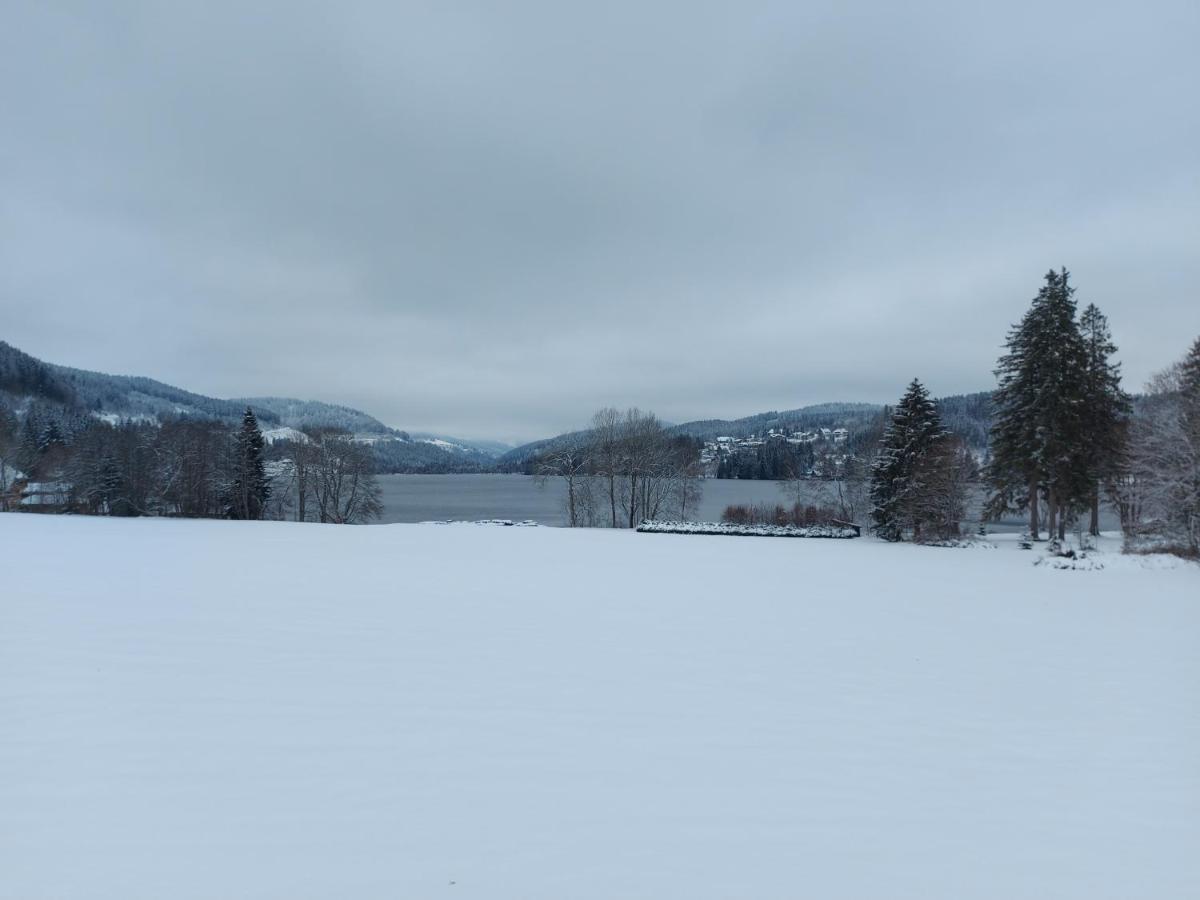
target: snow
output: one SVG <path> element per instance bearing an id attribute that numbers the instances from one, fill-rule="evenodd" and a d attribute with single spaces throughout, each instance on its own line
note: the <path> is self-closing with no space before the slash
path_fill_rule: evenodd
<path id="1" fill-rule="evenodd" d="M 850 539 L 860 537 L 858 528 L 848 526 L 828 525 L 797 526 L 793 525 L 745 525 L 726 523 L 649 520 L 641 523 L 637 530 L 643 533 L 775 537 Z"/>
<path id="2" fill-rule="evenodd" d="M 755 540 L 542 528 L 348 527 L 295 524 L 102 519 L 0 514 L 0 552 L 0 890 L 3 900 L 199 898 L 726 898 L 1192 898 L 1200 896 L 1200 667 L 1200 567 L 1126 565 L 1079 573 L 1032 565 L 1038 555 L 1003 542 L 987 552 L 846 540 Z"/>
<path id="3" fill-rule="evenodd" d="M 451 519 L 441 520 L 429 520 L 419 523 L 423 525 L 481 526 L 524 527 L 539 527 L 539 522 L 530 519 L 522 520 L 502 519 L 488 518 L 490 519 L 466 520 L 455 520 Z"/>
<path id="4" fill-rule="evenodd" d="M 301 443 L 307 443 L 308 437 L 301 431 L 289 426 L 281 426 L 261 431 L 264 439 L 268 444 L 272 444 L 277 441 L 283 440 Z"/>
<path id="5" fill-rule="evenodd" d="M 442 449 L 454 452 L 465 452 L 468 448 L 462 445 L 438 438 L 422 439 L 419 442 L 430 444 L 438 447 Z"/>
<path id="6" fill-rule="evenodd" d="M 93 417 L 115 427 L 125 423 L 158 425 L 159 421 L 156 415 L 141 413 L 113 413 L 91 412 Z M 176 407 L 176 412 L 186 412 L 184 408 Z"/>
<path id="7" fill-rule="evenodd" d="M 24 485 L 19 505 L 26 506 L 61 505 L 71 490 L 70 484 L 63 482 L 28 482 Z"/>

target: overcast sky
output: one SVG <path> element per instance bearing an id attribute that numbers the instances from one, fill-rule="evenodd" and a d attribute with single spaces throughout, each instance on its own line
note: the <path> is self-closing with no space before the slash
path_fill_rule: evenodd
<path id="1" fill-rule="evenodd" d="M 151 377 L 216 396 L 279 394 L 357 405 L 396 427 L 517 441 L 580 426 L 598 405 L 638 405 L 671 420 L 746 414 L 830 400 L 893 401 L 914 375 L 940 395 L 988 388 L 998 347 L 1052 265 L 1071 268 L 1081 300 L 1108 312 L 1131 387 L 1181 354 L 1200 331 L 1200 7 L 1198 2 L 967 3 L 545 2 L 111 3 L 5 2 L 0 23 L 0 338 L 52 362 Z"/>

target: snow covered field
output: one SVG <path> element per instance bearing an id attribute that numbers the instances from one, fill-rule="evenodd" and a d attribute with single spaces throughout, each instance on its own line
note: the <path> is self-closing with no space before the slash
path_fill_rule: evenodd
<path id="1" fill-rule="evenodd" d="M 449 898 L 1158 898 L 1200 898 L 1200 567 L 1148 568 L 1126 558 L 1100 572 L 1033 567 L 1033 552 L 918 548 L 864 540 L 804 541 L 522 528 L 407 526 L 356 527 L 0 515 L 0 897 L 13 900 Z"/>

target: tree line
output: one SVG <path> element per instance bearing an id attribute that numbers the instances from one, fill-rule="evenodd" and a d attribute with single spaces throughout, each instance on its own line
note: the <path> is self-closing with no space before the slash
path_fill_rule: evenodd
<path id="1" fill-rule="evenodd" d="M 0 508 L 116 516 L 163 516 L 242 519 L 290 519 L 336 523 L 364 522 L 378 517 L 381 507 L 370 449 L 337 429 L 311 429 L 298 440 L 267 445 L 254 412 L 248 407 L 237 427 L 213 420 L 179 419 L 157 423 L 142 421 L 111 422 L 51 407 L 31 406 L 20 419 L 6 406 L 0 406 Z"/>
<path id="2" fill-rule="evenodd" d="M 1127 541 L 1135 546 L 1146 542 L 1191 554 L 1200 553 L 1200 338 L 1183 359 L 1155 377 L 1137 403 L 1124 390 L 1107 317 L 1092 303 L 1079 314 L 1068 270 L 1050 271 L 1026 313 L 1010 331 L 995 371 L 999 384 L 992 396 L 988 459 L 981 474 L 987 495 L 981 518 L 989 520 L 1014 512 L 1028 516 L 1028 540 L 1061 543 L 1071 526 L 1099 535 L 1101 503 L 1106 500 L 1117 509 Z M 871 468 L 871 518 L 875 532 L 886 539 L 942 540 L 959 535 L 974 481 L 973 462 L 964 442 L 945 428 L 939 410 L 919 381 L 914 379 L 892 414 Z"/>
<path id="3" fill-rule="evenodd" d="M 623 412 L 606 407 L 595 413 L 588 429 L 568 435 L 538 456 L 532 468 L 540 481 L 552 476 L 562 477 L 566 490 L 567 523 L 571 526 L 634 528 L 643 520 L 664 517 L 684 519 L 697 508 L 701 497 L 699 441 L 684 435 L 671 435 L 654 414 L 632 408 Z"/>

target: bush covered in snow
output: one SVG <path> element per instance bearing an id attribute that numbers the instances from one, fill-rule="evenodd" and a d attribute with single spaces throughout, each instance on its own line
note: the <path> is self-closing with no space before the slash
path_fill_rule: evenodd
<path id="1" fill-rule="evenodd" d="M 639 532 L 652 533 L 758 536 L 803 538 L 854 538 L 860 536 L 860 528 L 850 525 L 818 525 L 806 526 L 784 525 L 744 525 L 729 523 L 705 523 L 647 520 L 637 527 Z"/>

